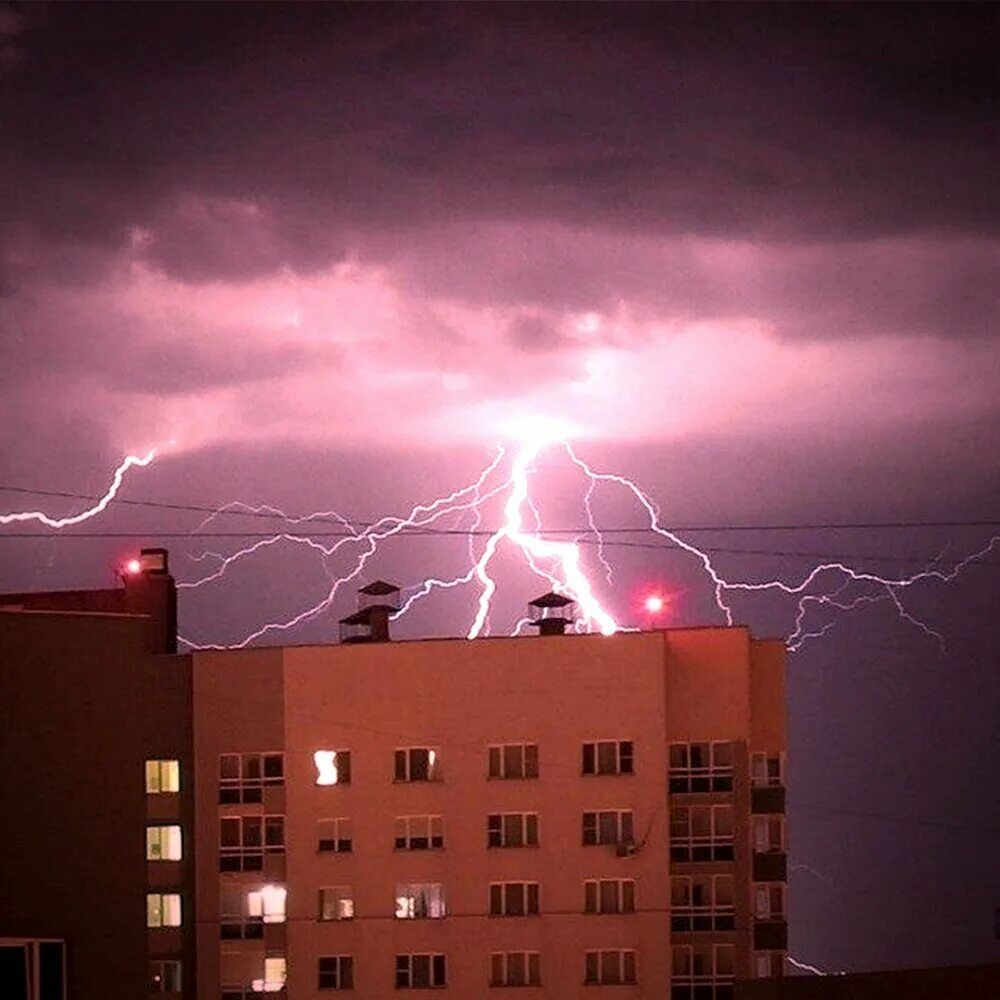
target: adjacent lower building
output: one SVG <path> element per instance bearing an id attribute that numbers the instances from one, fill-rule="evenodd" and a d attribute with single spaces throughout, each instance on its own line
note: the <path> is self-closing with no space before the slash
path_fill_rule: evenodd
<path id="1" fill-rule="evenodd" d="M 0 640 L 8 642 L 2 678 L 16 674 L 32 726 L 16 725 L 21 831 L 0 845 L 5 857 L 31 855 L 31 871 L 67 881 L 55 907 L 38 900 L 0 933 L 65 938 L 70 997 L 167 994 L 227 1000 L 272 993 L 299 999 L 344 992 L 375 999 L 433 987 L 461 997 L 524 995 L 726 1000 L 739 980 L 782 974 L 786 946 L 785 715 L 783 643 L 756 639 L 743 627 L 622 632 L 608 637 L 567 632 L 573 609 L 554 594 L 533 603 L 538 637 L 389 642 L 395 588 L 379 583 L 366 588 L 337 645 L 200 651 L 181 656 L 142 647 L 143 618 L 55 612 L 0 611 Z M 99 990 L 73 967 L 105 959 L 99 935 L 64 907 L 114 912 L 115 970 Z M 76 851 L 53 852 L 54 835 L 38 829 L 55 818 Z M 79 815 L 68 800 L 43 819 L 40 801 L 91 798 Z M 95 728 L 101 733 L 77 763 L 73 744 Z M 4 890 L 31 892 L 31 876 L 15 876 Z M 27 677 L 44 658 L 46 683 L 33 688 Z M 107 662 L 116 628 L 123 664 Z M 66 685 L 54 681 L 72 659 Z"/>

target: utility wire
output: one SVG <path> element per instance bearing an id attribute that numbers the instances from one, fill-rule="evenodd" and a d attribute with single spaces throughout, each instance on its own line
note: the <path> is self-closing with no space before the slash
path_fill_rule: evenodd
<path id="1" fill-rule="evenodd" d="M 783 531 L 816 530 L 907 529 L 980 528 L 1000 527 L 1000 519 L 920 521 L 822 522 L 777 524 L 704 524 L 670 526 L 669 531 L 680 532 Z M 305 521 L 343 525 L 345 521 L 363 528 L 396 518 L 392 515 L 374 522 L 332 515 L 285 515 L 270 511 L 225 509 L 228 505 L 209 506 L 115 497 L 109 503 L 222 516 L 250 517 L 281 521 L 285 523 Z M 0 491 L 42 496 L 95 501 L 101 499 L 100 495 L 36 489 L 0 484 Z M 652 530 L 647 526 L 624 527 L 614 526 L 601 531 L 606 534 L 643 533 Z M 589 526 L 574 528 L 542 529 L 539 534 L 572 534 L 590 532 Z M 459 534 L 473 533 L 457 529 L 450 533 Z M 491 534 L 484 530 L 478 534 Z"/>

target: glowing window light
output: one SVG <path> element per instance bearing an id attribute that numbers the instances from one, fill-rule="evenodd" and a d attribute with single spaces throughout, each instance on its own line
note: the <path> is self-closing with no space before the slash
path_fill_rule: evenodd
<path id="1" fill-rule="evenodd" d="M 286 959 L 282 956 L 264 958 L 264 979 L 254 979 L 251 984 L 253 992 L 281 992 L 285 987 L 287 971 Z"/>
<path id="2" fill-rule="evenodd" d="M 316 784 L 324 786 L 338 784 L 340 777 L 337 762 L 337 751 L 317 750 L 314 754 L 314 761 L 317 771 Z"/>
<path id="3" fill-rule="evenodd" d="M 270 885 L 263 886 L 260 890 L 248 892 L 247 897 L 247 911 L 249 916 L 262 918 L 262 923 L 282 923 L 286 921 L 286 906 L 287 890 L 284 886 Z"/>

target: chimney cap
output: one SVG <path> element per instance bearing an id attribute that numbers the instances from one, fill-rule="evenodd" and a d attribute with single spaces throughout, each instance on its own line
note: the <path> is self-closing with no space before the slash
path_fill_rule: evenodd
<path id="1" fill-rule="evenodd" d="M 563 595 L 551 591 L 540 596 L 529 602 L 529 607 L 542 608 L 564 608 L 576 603 L 573 599 Z"/>
<path id="2" fill-rule="evenodd" d="M 363 587 L 359 588 L 358 593 L 371 596 L 383 596 L 399 592 L 399 586 L 390 583 L 379 579 L 372 582 Z"/>

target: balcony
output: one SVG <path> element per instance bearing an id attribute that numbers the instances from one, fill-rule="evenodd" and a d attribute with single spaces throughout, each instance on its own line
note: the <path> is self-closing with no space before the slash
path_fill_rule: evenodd
<path id="1" fill-rule="evenodd" d="M 765 787 L 752 787 L 751 792 L 751 813 L 756 814 L 772 814 L 785 812 L 785 790 L 783 786 L 767 786 Z"/>
<path id="2" fill-rule="evenodd" d="M 753 946 L 755 951 L 783 951 L 787 950 L 788 928 L 787 922 L 783 919 L 755 920 L 753 932 Z"/>
<path id="3" fill-rule="evenodd" d="M 754 882 L 787 882 L 787 854 L 782 851 L 773 851 L 762 853 L 754 851 L 753 855 L 752 868 L 752 877 Z"/>

